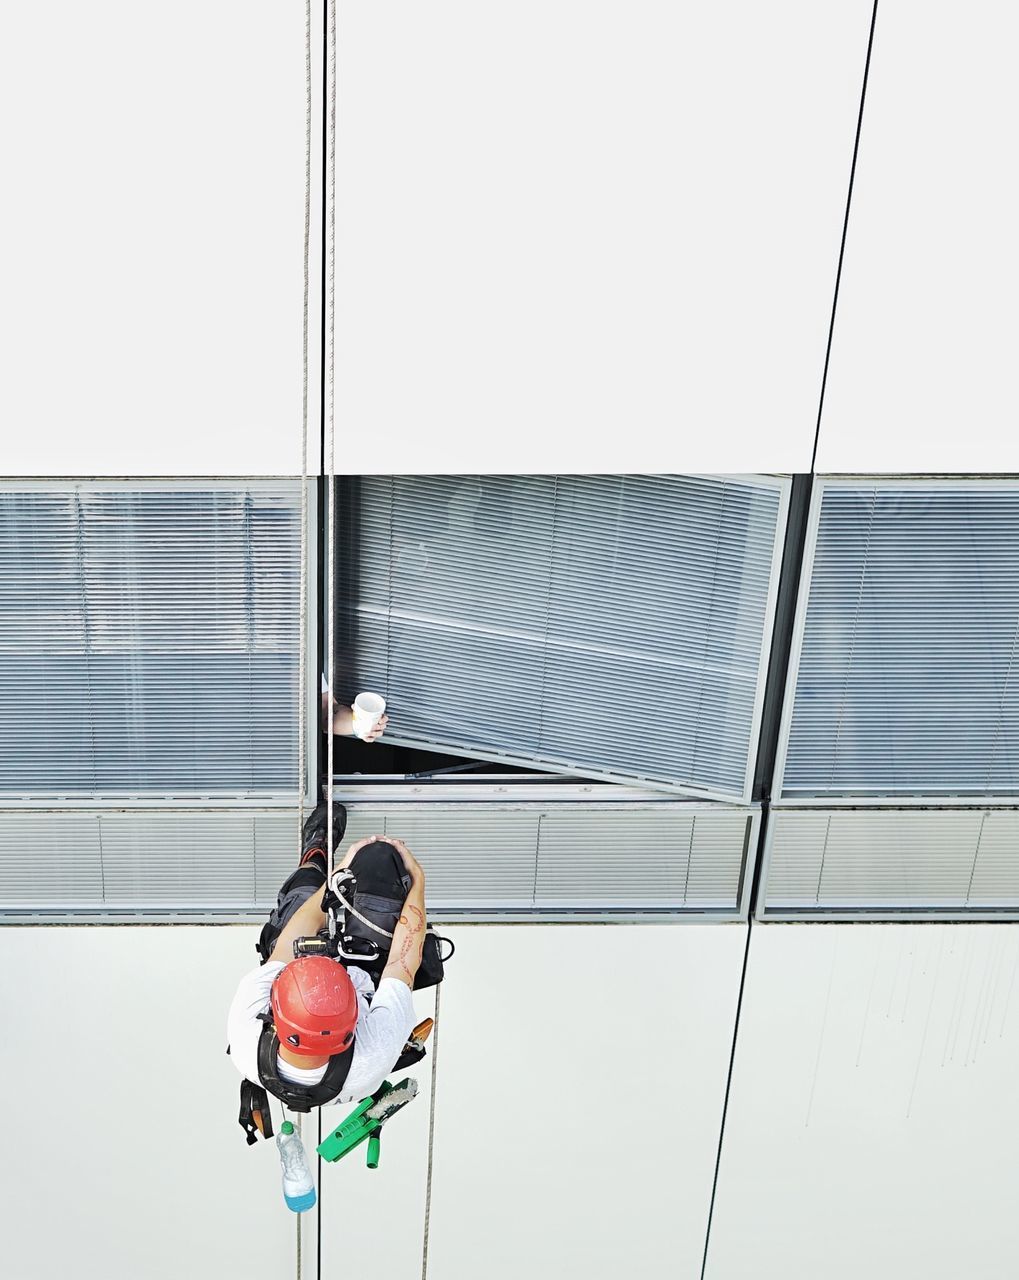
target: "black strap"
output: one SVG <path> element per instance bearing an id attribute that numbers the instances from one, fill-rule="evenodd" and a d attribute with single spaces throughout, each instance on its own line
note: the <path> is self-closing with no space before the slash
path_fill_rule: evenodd
<path id="1" fill-rule="evenodd" d="M 247 1145 L 252 1145 L 256 1143 L 259 1133 L 264 1138 L 268 1139 L 273 1137 L 270 1107 L 265 1089 L 244 1078 L 241 1084 L 239 1122 L 245 1132 Z"/>
<path id="2" fill-rule="evenodd" d="M 331 1056 L 324 1077 L 318 1084 L 310 1085 L 295 1084 L 280 1077 L 277 1062 L 279 1041 L 271 1021 L 265 1021 L 260 1035 L 258 1047 L 258 1073 L 265 1088 L 295 1112 L 308 1113 L 312 1108 L 332 1103 L 342 1090 L 349 1072 L 353 1054 L 353 1044 L 346 1051 Z"/>
<path id="3" fill-rule="evenodd" d="M 367 940 L 350 933 L 342 933 L 339 940 L 343 954 L 337 956 L 340 963 L 347 967 L 356 967 L 366 971 L 377 988 L 389 960 L 389 948 L 381 948 L 372 940 Z M 420 990 L 436 985 L 444 979 L 444 964 L 452 955 L 455 948 L 451 940 L 436 934 L 429 927 L 424 938 L 421 961 L 414 980 L 413 989 Z M 449 947 L 443 955 L 443 944 Z"/>
<path id="4" fill-rule="evenodd" d="M 408 1039 L 400 1056 L 390 1070 L 394 1072 L 407 1069 L 419 1063 L 426 1056 L 426 1047 L 424 1043 Z"/>

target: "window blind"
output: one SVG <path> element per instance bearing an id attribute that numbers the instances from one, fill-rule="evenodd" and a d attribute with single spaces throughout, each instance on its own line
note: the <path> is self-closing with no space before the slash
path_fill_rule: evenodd
<path id="1" fill-rule="evenodd" d="M 999 482 L 827 482 L 822 483 L 814 511 L 815 543 L 808 570 L 805 614 L 793 655 L 793 692 L 781 778 L 782 797 L 929 797 L 1016 794 L 1019 783 L 1019 484 Z"/>
<path id="2" fill-rule="evenodd" d="M 261 795 L 296 792 L 300 542 L 300 482 L 140 482 L 0 484 L 0 701 L 4 730 L 0 738 L 0 795 L 99 798 L 129 795 Z"/>
<path id="3" fill-rule="evenodd" d="M 83 809 L 54 812 L 35 807 L 0 812 L 0 915 L 10 919 L 37 914 L 58 918 L 63 915 L 113 921 L 122 918 L 171 918 L 182 915 L 229 917 L 268 908 L 286 875 L 298 863 L 297 815 L 290 809 L 261 810 L 253 806 L 242 809 Z"/>
<path id="4" fill-rule="evenodd" d="M 377 831 L 403 838 L 427 869 L 429 910 L 449 912 L 515 911 L 553 917 L 571 912 L 688 911 L 735 914 L 738 910 L 755 810 L 722 807 L 712 810 L 682 802 L 616 805 L 575 803 L 510 805 L 484 802 L 433 804 L 350 804 L 345 843 Z"/>
<path id="5" fill-rule="evenodd" d="M 944 912 L 1019 911 L 1019 811 L 1012 809 L 954 809 L 946 807 L 936 810 L 773 810 L 768 829 L 763 896 L 764 914 L 803 914 L 813 910 L 863 913 L 895 911 Z"/>
<path id="6" fill-rule="evenodd" d="M 427 869 L 429 917 L 516 914 L 545 919 L 568 919 L 580 912 L 594 915 L 663 912 L 738 916 L 756 839 L 757 810 L 666 801 L 626 804 L 467 802 L 378 803 L 350 803 L 343 847 L 367 834 L 388 832 L 405 839 Z M 0 810 L 0 918 L 172 919 L 191 915 L 244 916 L 267 911 L 298 861 L 299 843 L 294 810 L 95 809 L 53 813 L 34 809 Z"/>
<path id="7" fill-rule="evenodd" d="M 645 476 L 368 477 L 340 487 L 336 687 L 382 691 L 391 709 L 390 740 L 466 755 L 734 800 L 748 799 L 785 506 L 786 482 L 770 479 Z"/>

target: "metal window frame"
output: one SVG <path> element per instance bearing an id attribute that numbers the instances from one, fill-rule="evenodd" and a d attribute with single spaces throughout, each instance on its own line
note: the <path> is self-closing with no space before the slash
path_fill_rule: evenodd
<path id="1" fill-rule="evenodd" d="M 767 902 L 774 836 L 774 822 L 768 822 L 759 856 L 761 863 L 760 892 L 753 916 L 754 923 L 854 923 L 995 922 L 1006 923 L 1019 921 L 1019 906 L 997 908 L 956 906 L 952 907 L 864 907 L 857 904 L 851 907 L 828 907 L 821 905 L 797 907 L 768 907 Z M 886 806 L 847 803 L 826 805 L 820 812 L 874 812 L 878 807 L 908 812 L 923 808 L 936 812 L 1019 812 L 1019 803 L 930 804 L 925 806 L 901 804 Z M 804 813 L 808 806 L 790 803 L 772 807 L 771 815 Z"/>
<path id="2" fill-rule="evenodd" d="M 555 760 L 539 755 L 525 755 L 493 750 L 483 754 L 475 747 L 446 740 L 441 741 L 401 736 L 398 732 L 387 731 L 386 740 L 391 745 L 453 754 L 463 758 L 543 770 L 569 776 L 578 775 L 624 786 L 651 789 L 669 796 L 689 797 L 695 800 L 709 800 L 732 805 L 751 805 L 760 741 L 765 693 L 771 648 L 776 619 L 780 579 L 792 488 L 792 477 L 788 475 L 692 473 L 681 475 L 680 479 L 704 479 L 770 488 L 779 495 L 759 657 L 755 679 L 755 693 L 747 746 L 747 756 L 742 791 L 734 792 L 698 787 L 653 776 Z M 365 611 L 385 615 L 388 611 L 375 608 Z"/>
<path id="3" fill-rule="evenodd" d="M 287 475 L 271 477 L 78 477 L 24 478 L 0 477 L 0 493 L 37 492 L 49 493 L 101 492 L 236 492 L 241 488 L 258 492 L 275 492 L 283 483 L 294 483 L 299 500 L 302 482 L 307 490 L 305 542 L 307 552 L 305 594 L 306 603 L 305 654 L 306 743 L 303 788 L 304 805 L 313 807 L 316 801 L 317 737 L 320 723 L 319 678 L 315 654 L 318 573 L 317 494 L 314 478 Z M 104 792 L 101 796 L 89 791 L 0 796 L 0 809 L 32 809 L 45 812 L 107 808 L 158 809 L 287 808 L 296 806 L 301 789 L 295 786 L 292 790 L 259 792 L 212 788 L 202 793 L 174 791 Z"/>
<path id="4" fill-rule="evenodd" d="M 471 785 L 462 789 L 470 794 L 453 794 L 457 784 L 360 784 L 344 787 L 340 798 L 349 810 L 406 804 L 416 812 L 426 812 L 436 804 L 483 804 L 490 810 L 513 812 L 551 808 L 566 809 L 583 805 L 587 811 L 646 812 L 668 806 L 694 815 L 733 812 L 746 817 L 737 906 L 720 909 L 581 906 L 575 908 L 467 909 L 429 908 L 429 918 L 437 924 L 732 924 L 747 925 L 761 828 L 761 805 L 731 805 L 685 800 L 654 792 L 625 791 L 613 785 L 537 785 L 525 781 L 517 794 L 514 785 Z M 69 903 L 66 907 L 0 907 L 0 926 L 48 924 L 80 925 L 89 924 L 251 924 L 265 919 L 266 908 L 244 908 L 213 902 L 186 908 L 167 908 L 165 904 L 128 906 L 97 909 Z M 76 807 L 83 814 L 101 812 L 112 806 L 94 804 Z M 67 811 L 53 806 L 36 806 L 39 813 Z M 170 806 L 154 803 L 146 807 L 168 811 Z M 218 804 L 210 808 L 226 811 L 230 805 Z M 2 804 L 0 814 L 15 807 Z M 295 825 L 295 866 L 297 837 Z"/>
<path id="5" fill-rule="evenodd" d="M 471 783 L 362 783 L 343 787 L 341 798 L 348 812 L 363 808 L 406 804 L 419 813 L 434 804 L 480 804 L 508 812 L 525 812 L 530 809 L 565 809 L 582 805 L 587 812 L 648 812 L 668 806 L 692 814 L 740 813 L 747 818 L 736 908 L 711 910 L 679 908 L 588 908 L 454 909 L 430 908 L 429 916 L 442 923 L 700 923 L 748 923 L 755 867 L 759 849 L 762 816 L 760 803 L 724 803 L 679 797 L 673 794 L 611 784 L 585 784 L 538 783 L 525 778 L 517 782 L 498 782 L 494 785 Z"/>
<path id="6" fill-rule="evenodd" d="M 984 491 L 994 488 L 1019 492 L 1019 477 L 1009 476 L 889 475 L 842 474 L 815 478 L 808 521 L 775 765 L 775 806 L 782 808 L 815 808 L 830 809 L 846 807 L 897 808 L 1011 808 L 1016 802 L 1015 794 L 941 793 L 935 795 L 873 794 L 850 792 L 813 796 L 792 796 L 785 793 L 785 767 L 795 704 L 807 609 L 809 604 L 823 496 L 828 489 L 856 489 L 864 485 L 877 488 L 908 488 L 937 491 L 964 489 Z"/>
<path id="7" fill-rule="evenodd" d="M 780 486 L 780 503 L 772 555 L 772 564 L 766 602 L 765 625 L 762 635 L 761 651 L 757 674 L 754 707 L 748 749 L 748 763 L 741 800 L 746 804 L 751 800 L 761 744 L 761 737 L 764 703 L 778 608 L 779 592 L 793 485 L 792 476 L 778 478 Z M 761 479 L 777 479 L 774 477 L 761 477 Z"/>

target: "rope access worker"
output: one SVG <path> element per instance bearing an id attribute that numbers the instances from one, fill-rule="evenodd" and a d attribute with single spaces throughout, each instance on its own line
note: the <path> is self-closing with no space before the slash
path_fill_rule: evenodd
<path id="1" fill-rule="evenodd" d="M 327 885 L 327 806 L 321 803 L 304 824 L 300 863 L 285 882 L 256 946 L 263 962 L 241 979 L 228 1014 L 228 1052 L 243 1077 L 240 1122 L 251 1144 L 257 1127 L 268 1138 L 272 1133 L 265 1090 L 272 1093 L 291 1109 L 304 1112 L 316 1106 L 360 1100 L 375 1092 L 403 1054 L 415 1022 L 412 995 L 426 939 L 424 872 L 405 844 L 395 837 L 371 835 L 350 845 Z M 294 940 L 314 937 L 327 927 L 332 886 L 342 882 L 347 868 L 354 879 L 355 931 L 376 955 L 360 965 L 324 954 L 294 956 Z M 339 848 L 346 826 L 346 809 L 333 803 L 333 849 Z M 373 920 L 393 936 L 385 949 L 372 940 Z"/>
<path id="2" fill-rule="evenodd" d="M 242 1123 L 252 1142 L 255 1134 L 245 1119 L 245 1106 L 266 1116 L 265 1098 L 259 1107 L 257 1091 L 265 1088 L 294 1110 L 362 1099 L 376 1091 L 402 1054 L 415 1023 L 412 994 L 426 936 L 424 872 L 405 844 L 397 838 L 371 835 L 350 845 L 336 871 L 350 867 L 357 873 L 358 902 L 392 898 L 394 884 L 407 887 L 388 949 L 374 971 L 324 955 L 294 956 L 294 939 L 314 936 L 326 927 L 326 808 L 321 804 L 305 824 L 301 862 L 285 883 L 257 945 L 264 962 L 241 979 L 227 1017 L 230 1058 L 253 1089 L 242 1089 Z M 334 803 L 334 840 L 340 841 L 345 827 L 345 810 Z"/>

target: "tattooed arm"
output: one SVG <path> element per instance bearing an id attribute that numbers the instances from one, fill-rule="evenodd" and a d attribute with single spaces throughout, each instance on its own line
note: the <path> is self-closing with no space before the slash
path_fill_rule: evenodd
<path id="1" fill-rule="evenodd" d="M 382 974 L 382 978 L 390 977 L 398 979 L 413 989 L 414 979 L 421 961 L 426 925 L 424 891 L 424 872 L 403 842 L 391 837 L 385 837 L 398 851 L 412 877 L 412 886 L 405 900 L 403 911 L 395 929 L 386 967 Z"/>

